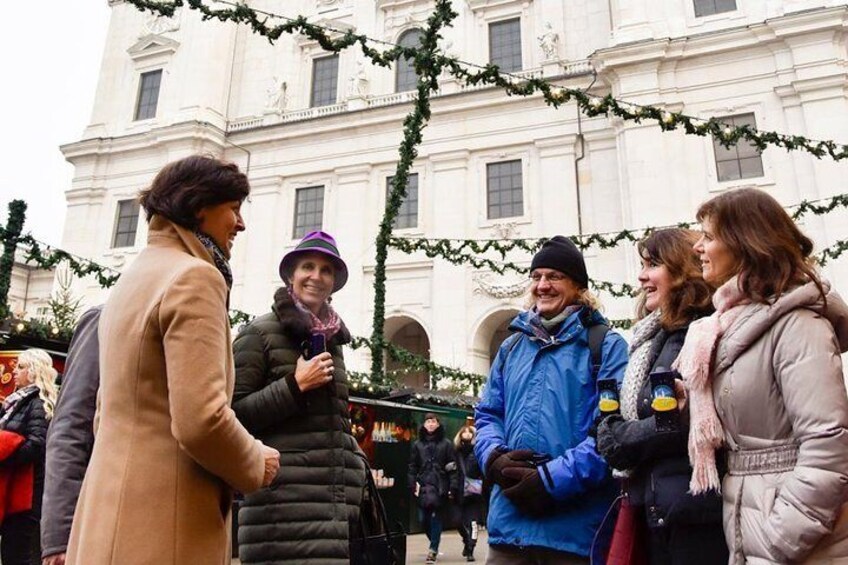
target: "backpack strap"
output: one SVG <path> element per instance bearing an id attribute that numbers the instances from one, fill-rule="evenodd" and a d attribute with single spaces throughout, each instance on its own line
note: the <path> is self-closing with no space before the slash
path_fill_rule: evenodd
<path id="1" fill-rule="evenodd" d="M 523 334 L 519 330 L 508 337 L 506 339 L 503 343 L 507 345 L 506 351 L 502 359 L 500 366 L 500 371 L 502 374 L 505 367 L 506 367 L 506 363 L 510 354 L 520 340 Z"/>
<path id="2" fill-rule="evenodd" d="M 601 323 L 588 326 L 588 345 L 590 350 L 592 362 L 592 374 L 596 380 L 602 364 L 602 345 L 606 335 L 610 328 L 607 324 Z"/>

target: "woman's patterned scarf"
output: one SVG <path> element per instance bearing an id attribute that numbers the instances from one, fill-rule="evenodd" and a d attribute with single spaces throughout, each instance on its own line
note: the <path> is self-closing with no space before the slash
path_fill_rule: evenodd
<path id="1" fill-rule="evenodd" d="M 744 306 L 751 303 L 740 288 L 738 277 L 733 277 L 714 292 L 713 301 L 716 311 L 713 315 L 694 321 L 690 326 L 682 349 L 673 366 L 682 376 L 688 392 L 690 417 L 690 428 L 688 442 L 689 458 L 693 469 L 689 490 L 696 495 L 711 490 L 720 492 L 720 482 L 715 459 L 715 450 L 721 446 L 724 440 L 724 430 L 716 411 L 712 388 L 712 365 L 716 348 L 722 336 L 744 310 Z"/>
<path id="2" fill-rule="evenodd" d="M 621 414 L 625 420 L 638 420 L 638 397 L 647 379 L 654 360 L 651 354 L 653 349 L 653 339 L 661 331 L 660 318 L 660 310 L 656 310 L 635 324 L 629 350 L 630 354 L 621 389 Z"/>
<path id="3" fill-rule="evenodd" d="M 232 290 L 233 278 L 227 255 L 224 252 L 210 236 L 196 229 L 194 234 L 210 254 L 216 267 L 221 273 L 224 278 L 227 285 L 228 289 Z"/>
<path id="4" fill-rule="evenodd" d="M 316 316 L 310 309 L 306 307 L 288 286 L 288 291 L 295 306 L 305 314 L 310 319 L 311 333 L 320 333 L 324 335 L 327 343 L 339 330 L 341 326 L 341 320 L 331 305 L 326 301 L 319 312 L 320 316 Z"/>
<path id="5" fill-rule="evenodd" d="M 15 391 L 3 400 L 2 406 L 4 413 L 0 421 L 0 429 L 4 428 L 5 424 L 10 418 L 16 405 L 22 400 L 28 396 L 38 391 L 37 385 L 33 384 L 30 384 Z"/>

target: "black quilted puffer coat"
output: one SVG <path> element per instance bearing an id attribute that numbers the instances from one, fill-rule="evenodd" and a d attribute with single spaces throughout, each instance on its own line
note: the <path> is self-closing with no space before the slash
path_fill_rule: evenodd
<path id="1" fill-rule="evenodd" d="M 303 354 L 310 335 L 308 318 L 293 304 L 286 288 L 276 291 L 272 312 L 256 318 L 241 331 L 234 343 L 236 378 L 233 407 L 238 418 L 253 435 L 281 452 L 281 468 L 272 485 L 246 497 L 239 513 L 239 553 L 242 563 L 258 564 L 287 563 L 332 565 L 349 563 L 349 523 L 358 519 L 360 502 L 366 478 L 364 456 L 352 436 L 348 406 L 348 384 L 341 346 L 351 340 L 345 325 L 328 343 L 327 350 L 332 354 L 335 370 L 333 383 L 301 394 L 294 378 L 297 358 Z"/>
<path id="2" fill-rule="evenodd" d="M 41 513 L 42 497 L 44 482 L 45 449 L 48 424 L 43 402 L 39 396 L 39 390 L 34 388 L 12 408 L 12 413 L 0 429 L 21 434 L 25 439 L 15 452 L 6 459 L 0 463 L 0 469 L 11 469 L 33 463 L 34 469 L 33 506 L 31 511 L 34 516 L 39 517 Z M 4 416 L 4 411 L 0 408 L 0 417 Z"/>

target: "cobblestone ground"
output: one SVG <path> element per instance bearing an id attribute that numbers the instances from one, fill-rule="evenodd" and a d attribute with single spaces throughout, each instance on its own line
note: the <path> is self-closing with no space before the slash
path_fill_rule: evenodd
<path id="1" fill-rule="evenodd" d="M 440 548 L 440 553 L 437 564 L 442 565 L 457 565 L 466 563 L 466 559 L 462 555 L 463 544 L 459 535 L 456 531 L 443 532 Z M 429 543 L 425 535 L 417 534 L 407 537 L 407 565 L 415 565 L 424 564 Z M 474 554 L 478 563 L 485 563 L 488 545 L 485 531 L 481 531 L 476 550 Z M 238 565 L 240 560 L 234 559 L 232 565 Z"/>

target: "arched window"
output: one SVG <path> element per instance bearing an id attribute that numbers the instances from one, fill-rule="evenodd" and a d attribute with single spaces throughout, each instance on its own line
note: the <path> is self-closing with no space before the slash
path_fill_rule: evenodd
<path id="1" fill-rule="evenodd" d="M 413 62 L 404 58 L 400 58 L 396 63 L 396 92 L 403 92 L 416 89 L 417 84 L 417 76 L 415 72 Z M 406 47 L 416 48 L 420 46 L 420 39 L 424 33 L 419 29 L 411 29 L 402 33 L 398 41 L 399 45 Z"/>

